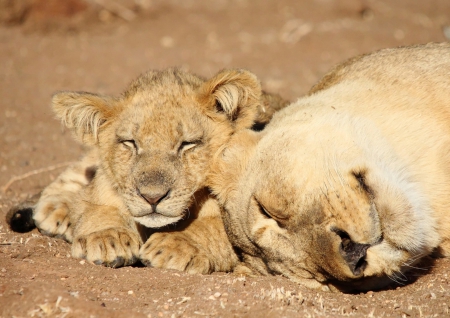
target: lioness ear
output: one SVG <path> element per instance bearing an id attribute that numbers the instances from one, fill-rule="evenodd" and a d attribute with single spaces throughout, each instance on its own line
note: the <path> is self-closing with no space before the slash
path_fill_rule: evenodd
<path id="1" fill-rule="evenodd" d="M 113 98 L 105 97 L 93 94 L 81 92 L 60 92 L 53 95 L 52 104 L 53 109 L 59 119 L 61 119 L 62 123 L 74 133 L 76 138 L 83 143 L 90 146 L 95 145 L 97 141 L 99 129 L 107 120 L 112 114 L 114 108 L 112 104 L 116 101 Z"/>
<path id="2" fill-rule="evenodd" d="M 236 69 L 238 70 L 225 70 L 220 72 L 200 87 L 199 101 L 211 110 L 217 113 L 222 113 L 226 114 L 228 119 L 234 123 L 237 127 L 244 128 L 250 128 L 253 124 L 259 110 L 261 93 L 262 93 L 260 83 L 255 75 L 248 71 Z"/>

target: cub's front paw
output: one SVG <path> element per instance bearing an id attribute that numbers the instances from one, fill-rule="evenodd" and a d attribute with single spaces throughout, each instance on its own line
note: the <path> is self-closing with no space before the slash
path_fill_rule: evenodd
<path id="1" fill-rule="evenodd" d="M 202 251 L 197 245 L 196 243 L 181 233 L 154 233 L 141 248 L 139 253 L 139 257 L 142 263 L 149 267 L 172 269 L 193 273 L 208 274 L 212 272 L 213 268 L 207 254 Z"/>
<path id="2" fill-rule="evenodd" d="M 140 237 L 137 232 L 122 228 L 111 228 L 86 235 L 82 235 L 75 238 L 72 245 L 72 256 L 76 258 L 83 258 L 98 265 L 102 265 L 114 268 L 133 264 L 137 261 L 140 244 Z"/>
<path id="3" fill-rule="evenodd" d="M 67 241 L 71 242 L 73 238 L 73 228 L 70 223 L 69 210 L 67 203 L 63 200 L 45 200 L 45 199 L 38 203 L 34 212 L 33 217 L 35 223 L 40 232 L 48 236 L 63 238 Z"/>

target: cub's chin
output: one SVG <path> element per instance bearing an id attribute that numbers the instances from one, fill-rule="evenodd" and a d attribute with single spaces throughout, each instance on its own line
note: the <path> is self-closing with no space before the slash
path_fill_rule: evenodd
<path id="1" fill-rule="evenodd" d="M 178 222 L 179 220 L 183 218 L 183 215 L 172 217 L 165 216 L 158 213 L 152 213 L 147 215 L 136 217 L 134 217 L 134 220 L 140 224 L 148 228 L 158 228 L 174 223 Z"/>

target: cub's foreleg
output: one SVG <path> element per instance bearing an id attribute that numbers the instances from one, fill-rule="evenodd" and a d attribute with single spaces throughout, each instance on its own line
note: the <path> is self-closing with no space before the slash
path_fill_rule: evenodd
<path id="1" fill-rule="evenodd" d="M 209 196 L 206 201 L 201 204 L 198 211 L 198 215 L 191 220 L 187 220 L 188 225 L 177 224 L 173 230 L 154 233 L 150 237 L 141 248 L 139 254 L 140 259 L 146 266 L 169 269 L 174 269 L 191 273 L 197 273 L 206 274 L 219 271 L 226 272 L 231 271 L 238 262 L 238 259 L 229 241 L 224 228 L 220 213 L 220 208 L 216 200 Z"/>
<path id="2" fill-rule="evenodd" d="M 70 222 L 73 226 L 72 256 L 76 258 L 83 258 L 98 265 L 102 265 L 112 267 L 117 267 L 130 265 L 136 262 L 138 258 L 138 254 L 142 241 L 134 220 L 126 206 L 125 206 L 115 190 L 103 175 L 100 167 L 96 176 L 92 182 L 84 189 L 78 198 L 76 205 L 70 212 Z"/>
<path id="3" fill-rule="evenodd" d="M 76 208 L 74 205 L 80 192 L 91 182 L 96 173 L 98 162 L 98 157 L 96 152 L 91 150 L 78 162 L 68 168 L 54 181 L 44 189 L 34 209 L 33 218 L 36 226 L 43 234 L 60 237 L 70 242 L 73 240 L 73 230 L 69 215 L 72 209 Z"/>

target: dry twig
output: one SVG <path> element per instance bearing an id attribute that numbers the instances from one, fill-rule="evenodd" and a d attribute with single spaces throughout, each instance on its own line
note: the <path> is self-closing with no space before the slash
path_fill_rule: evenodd
<path id="1" fill-rule="evenodd" d="M 62 163 L 54 165 L 49 166 L 44 168 L 33 170 L 29 172 L 19 176 L 15 176 L 10 179 L 2 188 L 3 193 L 5 193 L 12 184 L 17 181 L 22 180 L 34 175 L 42 173 L 47 172 L 73 164 L 75 162 L 64 162 L 66 163 Z"/>
<path id="2" fill-rule="evenodd" d="M 102 0 L 94 0 L 95 3 L 100 6 L 107 11 L 123 19 L 128 22 L 132 21 L 136 18 L 136 14 L 131 10 L 117 2 L 109 0 L 108 1 Z"/>

